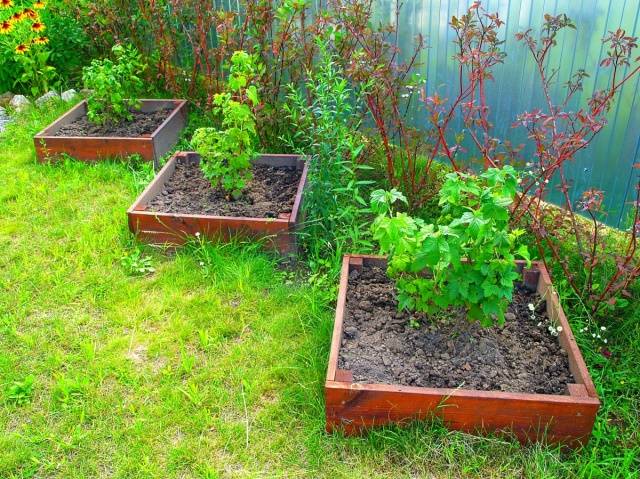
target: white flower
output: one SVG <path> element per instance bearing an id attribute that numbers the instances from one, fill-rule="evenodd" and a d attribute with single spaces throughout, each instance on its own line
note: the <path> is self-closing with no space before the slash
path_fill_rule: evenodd
<path id="1" fill-rule="evenodd" d="M 200 237 L 200 232 L 196 232 L 195 235 L 196 237 Z"/>
<path id="2" fill-rule="evenodd" d="M 558 333 L 563 331 L 563 330 L 562 326 L 558 326 L 556 329 Z"/>
<path id="3" fill-rule="evenodd" d="M 601 326 L 601 331 L 606 331 L 606 327 L 605 326 Z"/>
<path id="4" fill-rule="evenodd" d="M 596 334 L 594 333 L 592 333 L 592 337 L 595 338 L 596 338 Z"/>
<path id="5" fill-rule="evenodd" d="M 601 335 L 598 334 L 597 337 L 599 340 L 601 337 Z"/>
<path id="6" fill-rule="evenodd" d="M 203 266 L 206 264 L 202 261 L 201 260 L 199 264 L 201 265 L 199 266 Z"/>
<path id="7" fill-rule="evenodd" d="M 606 338 L 602 341 L 605 343 L 609 342 L 608 341 Z"/>
<path id="8" fill-rule="evenodd" d="M 528 308 L 530 311 L 534 311 L 535 310 L 535 306 L 531 303 L 528 304 Z"/>

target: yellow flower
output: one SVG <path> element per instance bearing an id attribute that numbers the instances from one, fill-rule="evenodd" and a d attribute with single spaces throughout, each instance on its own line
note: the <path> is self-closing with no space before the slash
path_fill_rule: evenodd
<path id="1" fill-rule="evenodd" d="M 0 34 L 7 34 L 11 32 L 13 28 L 13 24 L 11 22 L 7 21 L 3 21 L 0 25 Z"/>
<path id="2" fill-rule="evenodd" d="M 15 53 L 19 55 L 22 55 L 29 51 L 29 46 L 28 46 L 24 44 L 19 44 L 15 49 Z"/>
<path id="3" fill-rule="evenodd" d="M 23 18 L 23 14 L 20 12 L 16 12 L 11 16 L 10 20 L 15 23 L 21 21 Z"/>
<path id="4" fill-rule="evenodd" d="M 39 16 L 37 12 L 35 10 L 28 8 L 27 8 L 23 10 L 22 14 L 24 18 L 28 18 L 35 21 L 39 20 Z"/>
<path id="5" fill-rule="evenodd" d="M 46 7 L 46 3 L 41 1 L 37 1 L 33 4 L 33 8 L 36 9 L 42 9 Z"/>
<path id="6" fill-rule="evenodd" d="M 44 24 L 36 21 L 36 22 L 33 23 L 31 29 L 35 32 L 40 32 L 44 30 L 46 28 Z"/>
<path id="7" fill-rule="evenodd" d="M 33 45 L 34 44 L 36 44 L 41 45 L 49 43 L 49 39 L 46 37 L 37 37 L 32 40 Z"/>
<path id="8" fill-rule="evenodd" d="M 0 7 L 3 8 L 9 8 L 13 6 L 13 0 L 0 0 Z"/>

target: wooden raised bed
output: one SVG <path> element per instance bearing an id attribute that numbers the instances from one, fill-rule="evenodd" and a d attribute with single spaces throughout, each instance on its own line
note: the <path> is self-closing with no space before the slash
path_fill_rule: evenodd
<path id="1" fill-rule="evenodd" d="M 302 173 L 291 213 L 282 214 L 277 218 L 228 217 L 211 215 L 164 213 L 146 211 L 147 205 L 163 188 L 165 183 L 174 172 L 178 157 L 186 158 L 190 161 L 199 162 L 199 155 L 194 152 L 177 152 L 167 163 L 130 208 L 127 212 L 129 228 L 141 241 L 153 244 L 180 245 L 197 233 L 210 238 L 228 239 L 235 236 L 266 239 L 269 245 L 283 254 L 293 254 L 297 251 L 295 230 L 299 223 L 301 203 L 306 182 L 308 165 L 304 158 L 298 155 L 265 154 L 258 157 L 253 163 L 275 166 L 294 166 Z"/>
<path id="2" fill-rule="evenodd" d="M 395 385 L 354 383 L 351 371 L 338 369 L 349 272 L 368 264 L 386 266 L 385 257 L 362 255 L 344 256 L 327 376 L 325 384 L 326 431 L 342 430 L 347 434 L 357 434 L 370 427 L 393 423 L 398 424 L 435 417 L 440 417 L 448 428 L 473 433 L 512 432 L 522 442 L 542 440 L 552 443 L 560 443 L 573 447 L 588 443 L 600 403 L 594 386 L 544 265 L 535 262 L 532 270 L 525 271 L 525 283 L 536 285 L 538 293 L 546 299 L 549 317 L 563 328 L 559 336 L 559 342 L 568 355 L 570 369 L 576 382 L 568 385 L 568 394 L 560 395 L 414 387 Z"/>
<path id="3" fill-rule="evenodd" d="M 144 160 L 157 162 L 159 158 L 166 154 L 177 141 L 182 130 L 185 126 L 187 117 L 187 102 L 183 100 L 162 100 L 146 99 L 141 101 L 141 111 L 146 112 L 156 111 L 163 108 L 174 108 L 167 118 L 153 133 L 140 137 L 76 137 L 54 136 L 56 131 L 86 114 L 87 110 L 87 101 L 82 101 L 36 135 L 34 139 L 37 159 L 41 162 L 56 160 L 64 154 L 85 162 L 92 162 L 110 158 L 124 157 L 136 154 L 141 156 Z"/>

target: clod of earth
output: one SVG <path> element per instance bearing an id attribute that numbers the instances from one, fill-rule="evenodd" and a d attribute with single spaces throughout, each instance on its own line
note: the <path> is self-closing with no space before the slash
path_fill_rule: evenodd
<path id="1" fill-rule="evenodd" d="M 429 317 L 421 313 L 398 311 L 394 284 L 380 267 L 365 266 L 361 272 L 355 270 L 350 273 L 345 315 L 344 332 L 339 361 L 339 368 L 352 371 L 355 382 L 391 384 L 422 387 L 451 388 L 550 394 L 567 394 L 567 384 L 574 382 L 566 354 L 555 337 L 537 323 L 547 321 L 543 300 L 537 294 L 517 284 L 503 328 L 483 328 L 476 323 L 469 323 L 462 309 L 449 310 L 443 317 Z M 536 320 L 532 319 L 528 303 L 541 305 L 536 310 Z M 420 328 L 410 327 L 410 320 L 420 322 Z"/>
<path id="2" fill-rule="evenodd" d="M 178 159 L 175 171 L 160 193 L 148 203 L 148 211 L 167 213 L 181 213 L 223 216 L 265 218 L 277 218 L 279 214 L 291 212 L 302 173 L 294 168 L 286 167 L 275 167 L 258 164 L 252 166 L 253 178 L 249 182 L 242 196 L 236 200 L 229 200 L 227 192 L 220 188 L 213 188 L 208 180 L 203 175 L 198 165 Z"/>
<path id="3" fill-rule="evenodd" d="M 172 111 L 171 109 L 163 109 L 151 112 L 132 112 L 133 118 L 131 121 L 125 121 L 117 124 L 109 123 L 102 125 L 97 125 L 89 121 L 86 115 L 72 122 L 61 127 L 54 135 L 60 137 L 138 137 L 151 134 L 165 121 Z"/>

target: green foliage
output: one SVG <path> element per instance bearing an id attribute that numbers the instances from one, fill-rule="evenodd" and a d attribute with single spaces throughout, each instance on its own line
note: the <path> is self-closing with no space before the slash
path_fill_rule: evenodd
<path id="1" fill-rule="evenodd" d="M 52 397 L 55 403 L 63 408 L 67 408 L 77 406 L 83 399 L 87 390 L 88 382 L 84 377 L 68 377 L 61 374 L 57 379 L 52 391 Z"/>
<path id="2" fill-rule="evenodd" d="M 132 251 L 122 256 L 120 260 L 122 266 L 129 275 L 134 276 L 141 276 L 151 274 L 155 272 L 155 268 L 153 266 L 153 260 L 151 256 L 144 254 L 138 247 Z"/>
<path id="3" fill-rule="evenodd" d="M 6 395 L 6 402 L 21 405 L 25 404 L 31 401 L 35 379 L 34 375 L 29 375 L 23 380 L 14 382 L 7 388 Z"/>
<path id="4" fill-rule="evenodd" d="M 43 12 L 43 20 L 47 25 L 50 55 L 49 62 L 56 70 L 62 82 L 70 86 L 81 84 L 82 68 L 90 63 L 90 59 L 97 57 L 94 53 L 95 49 L 90 37 L 83 29 L 80 23 L 69 10 L 64 7 L 63 2 L 57 1 L 50 3 Z"/>
<path id="5" fill-rule="evenodd" d="M 405 197 L 395 189 L 390 191 L 376 190 L 371 195 L 372 208 L 379 214 L 372 226 L 374 239 L 378 241 L 382 253 L 388 255 L 388 274 L 397 281 L 399 307 L 413 309 L 430 313 L 451 307 L 466 307 L 470 319 L 479 321 L 485 326 L 504 323 L 504 314 L 512 296 L 514 281 L 519 277 L 515 263 L 516 255 L 529 260 L 528 252 L 525 246 L 516 247 L 517 240 L 524 231 L 509 229 L 509 206 L 515 197 L 517 186 L 517 173 L 510 165 L 500 169 L 492 168 L 477 176 L 460 173 L 449 173 L 439 195 L 442 212 L 436 224 L 428 224 L 405 213 L 393 211 L 393 204 L 399 201 L 406 203 Z"/>
<path id="6" fill-rule="evenodd" d="M 192 146 L 201 156 L 201 168 L 206 178 L 210 180 L 214 187 L 220 186 L 235 198 L 240 197 L 244 188 L 251 177 L 251 161 L 256 155 L 256 122 L 252 107 L 256 107 L 259 103 L 257 88 L 250 83 L 262 68 L 258 63 L 256 57 L 243 51 L 236 51 L 231 58 L 230 74 L 227 83 L 227 91 L 215 95 L 213 101 L 213 113 L 222 117 L 221 129 L 211 128 L 201 128 L 195 131 L 192 140 Z"/>
<path id="7" fill-rule="evenodd" d="M 51 25 L 47 24 L 50 18 L 46 3 L 32 0 L 5 0 L 0 5 L 0 92 L 12 90 L 35 96 L 39 95 L 48 91 L 59 83 L 59 76 L 54 66 L 50 65 L 51 48 L 47 45 L 51 42 L 46 33 Z"/>
<path id="8" fill-rule="evenodd" d="M 22 89 L 33 96 L 48 92 L 54 86 L 58 85 L 59 76 L 55 67 L 49 65 L 50 59 L 51 51 L 43 49 L 36 51 L 35 49 L 28 54 L 17 56 L 16 61 L 19 65 L 21 72 L 20 76 L 16 79 L 15 84 L 22 85 Z"/>
<path id="9" fill-rule="evenodd" d="M 141 56 L 134 46 L 116 44 L 112 49 L 115 61 L 108 58 L 92 61 L 90 66 L 83 68 L 83 80 L 85 87 L 92 90 L 87 100 L 88 104 L 88 116 L 91 121 L 98 124 L 103 124 L 107 122 L 118 122 L 132 119 L 131 108 L 139 108 L 140 103 L 138 97 L 143 87 L 143 82 L 140 77 L 146 68 Z"/>
<path id="10" fill-rule="evenodd" d="M 357 170 L 369 168 L 356 163 L 364 147 L 361 137 L 356 134 L 360 125 L 355 109 L 356 97 L 344 76 L 335 56 L 324 42 L 318 40 L 321 57 L 314 71 L 309 72 L 304 92 L 291 85 L 285 110 L 297 128 L 286 140 L 291 146 L 309 157 L 308 183 L 305 195 L 304 209 L 306 216 L 304 241 L 312 261 L 312 269 L 332 267 L 339 263 L 343 253 L 367 250 L 370 246 L 367 236 L 366 218 L 361 214 L 367 202 L 362 198 L 362 189 L 373 182 L 357 179 Z"/>

